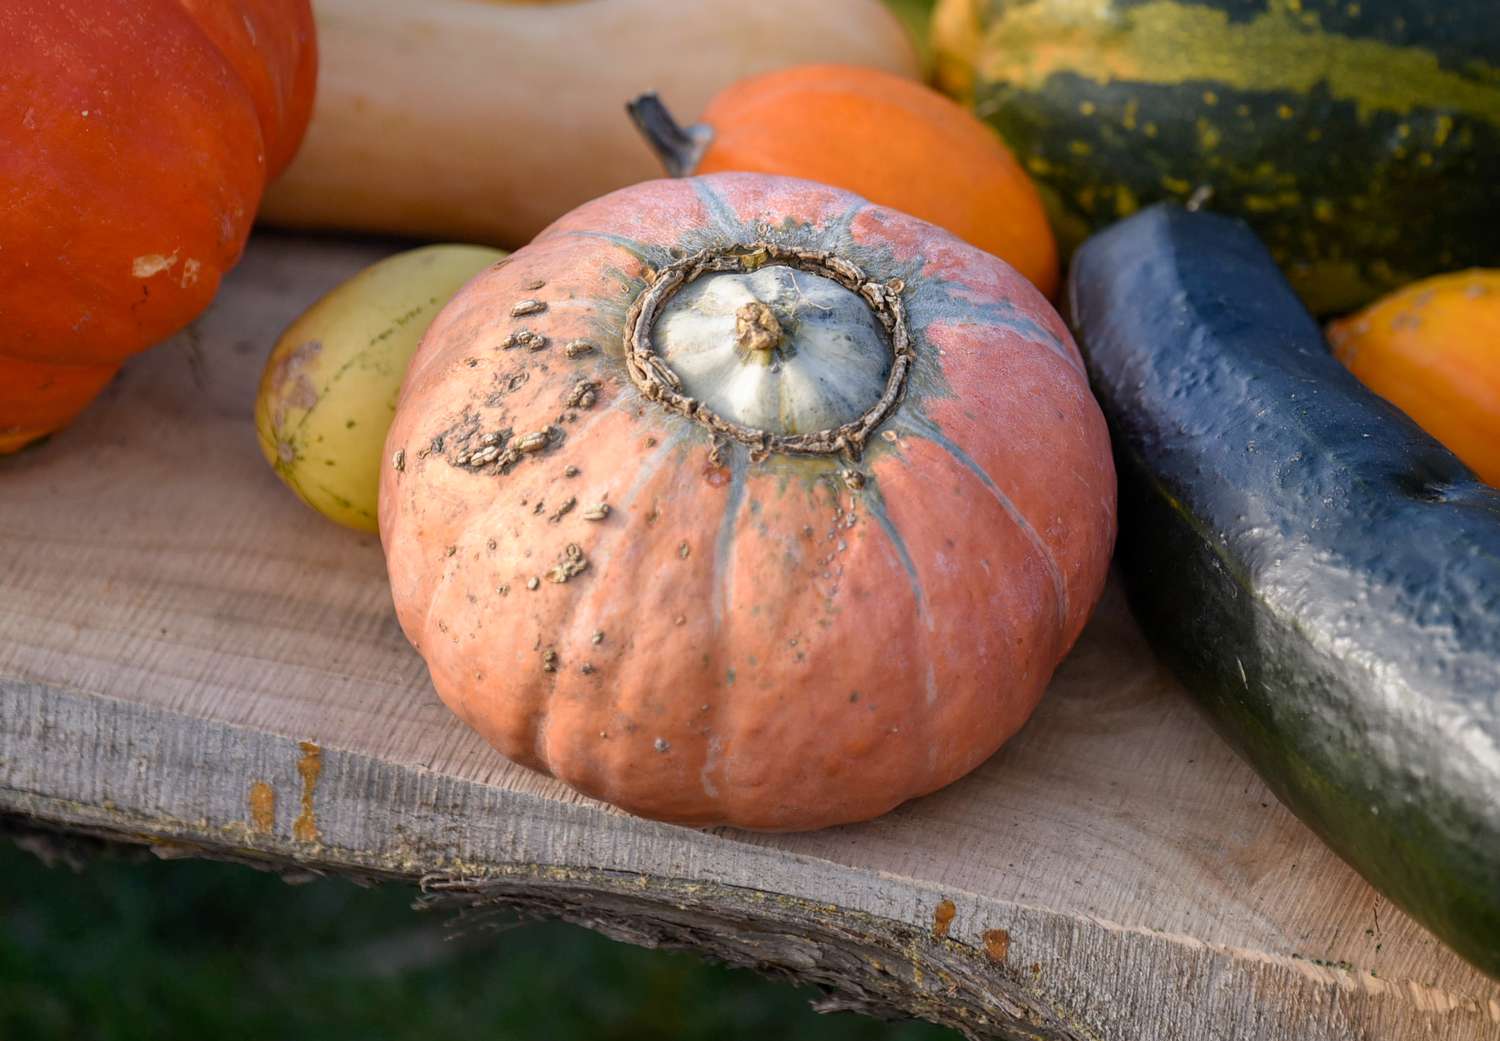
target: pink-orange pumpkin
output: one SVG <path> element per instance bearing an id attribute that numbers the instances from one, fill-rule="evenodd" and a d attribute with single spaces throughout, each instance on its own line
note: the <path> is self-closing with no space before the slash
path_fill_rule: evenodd
<path id="1" fill-rule="evenodd" d="M 379 516 L 396 610 L 443 700 L 506 756 L 639 814 L 681 822 L 789 830 L 862 820 L 948 783 L 980 764 L 1025 722 L 1100 594 L 1114 535 L 1115 486 L 1106 430 L 1067 330 L 1044 298 L 1010 266 L 933 226 L 824 185 L 764 175 L 722 174 L 637 185 L 582 206 L 466 286 L 435 320 L 408 372 L 386 448 Z"/>

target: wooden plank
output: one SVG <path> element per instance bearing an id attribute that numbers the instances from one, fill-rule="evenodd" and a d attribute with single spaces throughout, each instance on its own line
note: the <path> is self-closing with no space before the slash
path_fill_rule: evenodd
<path id="1" fill-rule="evenodd" d="M 1494 1038 L 1500 1035 L 1500 989 L 1387 904 L 1291 817 L 1211 732 L 1149 654 L 1113 589 L 1027 730 L 968 779 L 867 824 L 787 837 L 678 828 L 635 820 L 502 760 L 444 710 L 392 618 L 377 540 L 330 526 L 291 497 L 259 457 L 249 412 L 261 363 L 278 330 L 321 292 L 390 248 L 375 244 L 260 237 L 212 310 L 191 330 L 131 365 L 79 424 L 40 448 L 0 462 L 0 810 L 179 848 L 417 880 L 452 894 L 546 910 L 639 942 L 692 945 L 729 959 L 785 970 L 833 988 L 833 1006 L 902 1009 L 982 1035 L 1049 1038 Z M 945 936 L 933 935 L 945 900 L 955 908 Z"/>

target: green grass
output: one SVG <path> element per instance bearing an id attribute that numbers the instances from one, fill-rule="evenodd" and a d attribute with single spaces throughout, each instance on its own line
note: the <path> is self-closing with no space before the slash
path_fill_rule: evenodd
<path id="1" fill-rule="evenodd" d="M 819 1016 L 807 1006 L 817 992 L 770 982 L 748 972 L 709 965 L 688 953 L 644 951 L 566 924 L 494 918 L 495 929 L 469 931 L 453 939 L 449 912 L 411 910 L 415 891 L 395 884 L 367 890 L 336 878 L 291 887 L 274 876 L 233 864 L 93 856 L 80 873 L 49 867 L 0 837 L 0 1040 L 161 1041 L 339 1039 L 505 1041 L 773 1038 L 777 1041 L 952 1041 L 957 1035 L 922 1023 L 889 1024 L 849 1014 Z"/>

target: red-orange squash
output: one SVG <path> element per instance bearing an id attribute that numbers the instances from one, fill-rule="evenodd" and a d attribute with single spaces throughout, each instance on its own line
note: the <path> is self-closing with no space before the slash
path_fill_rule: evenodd
<path id="1" fill-rule="evenodd" d="M 642 96 L 629 108 L 670 173 L 758 172 L 805 178 L 850 190 L 878 204 L 898 209 L 937 225 L 1009 262 L 1051 298 L 1058 285 L 1058 252 L 1038 190 L 995 131 L 962 106 L 921 83 L 877 69 L 848 65 L 800 65 L 742 79 L 715 97 L 696 126 L 680 128 L 654 94 Z"/>
<path id="2" fill-rule="evenodd" d="M 582 206 L 464 288 L 435 319 L 408 371 L 387 443 L 378 512 L 396 612 L 443 700 L 505 755 L 636 813 L 673 821 L 789 831 L 865 819 L 963 776 L 1022 726 L 1100 594 L 1114 535 L 1115 481 L 1105 426 L 1066 328 L 1041 294 L 1006 264 L 931 225 L 822 184 L 764 175 L 726 174 L 640 184 Z"/>
<path id="3" fill-rule="evenodd" d="M 0 358 L 0 452 L 11 451 L 66 424 L 105 385 L 125 358 L 181 329 L 209 303 L 222 276 L 238 259 L 266 181 L 290 161 L 310 115 L 316 64 L 314 32 L 307 0 L 8 0 L 0 9 Z"/>

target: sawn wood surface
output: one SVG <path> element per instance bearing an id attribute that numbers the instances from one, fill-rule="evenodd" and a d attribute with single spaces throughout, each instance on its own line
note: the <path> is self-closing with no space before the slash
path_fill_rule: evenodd
<path id="1" fill-rule="evenodd" d="M 0 461 L 0 811 L 39 824 L 151 843 L 160 852 L 229 856 L 282 866 L 422 882 L 428 891 L 566 917 L 636 943 L 694 946 L 716 957 L 824 984 L 828 1007 L 917 1014 L 984 1037 L 1141 1040 L 1500 1039 L 1500 985 L 1479 974 L 1369 887 L 1290 815 L 1214 733 L 1149 652 L 1113 587 L 1029 726 L 975 774 L 870 823 L 790 836 L 685 829 L 636 820 L 503 760 L 442 707 L 393 617 L 378 540 L 332 526 L 293 498 L 259 456 L 250 411 L 262 363 L 280 329 L 320 294 L 395 245 L 261 235 L 209 313 L 184 334 L 135 361 L 76 425 L 43 445 Z"/>

